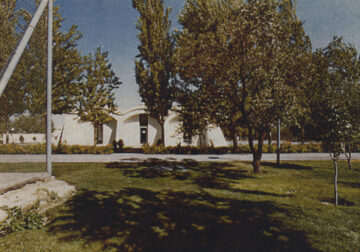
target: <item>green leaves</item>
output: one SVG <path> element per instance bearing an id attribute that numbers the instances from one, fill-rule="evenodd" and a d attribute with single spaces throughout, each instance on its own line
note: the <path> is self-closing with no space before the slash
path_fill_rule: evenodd
<path id="1" fill-rule="evenodd" d="M 169 14 L 172 9 L 165 9 L 163 0 L 133 0 L 133 7 L 139 11 L 140 16 L 136 26 L 140 32 L 138 36 L 140 42 L 138 60 L 135 61 L 136 82 L 139 86 L 139 93 L 147 108 L 148 113 L 159 122 L 162 126 L 172 106 L 173 101 L 174 89 L 171 85 L 171 81 L 174 76 L 173 50 L 174 44 L 170 29 L 171 24 L 169 20 Z M 162 131 L 162 140 L 164 144 L 164 134 Z"/>
<path id="2" fill-rule="evenodd" d="M 83 78 L 82 78 L 79 86 L 80 92 L 79 96 L 77 98 L 78 105 L 77 106 L 77 111 L 82 121 L 90 121 L 95 125 L 99 125 L 111 121 L 110 113 L 115 111 L 116 109 L 114 101 L 115 100 L 113 90 L 118 88 L 121 83 L 119 79 L 112 70 L 112 67 L 107 58 L 109 53 L 101 51 L 100 46 L 96 50 L 94 55 L 89 55 L 85 57 L 83 62 L 84 68 Z"/>
<path id="3" fill-rule="evenodd" d="M 183 30 L 177 34 L 176 39 L 177 43 L 175 57 L 177 64 L 177 71 L 184 84 L 178 86 L 185 94 L 198 92 L 197 96 L 201 98 L 201 103 L 207 104 L 207 108 L 201 112 L 206 117 L 230 131 L 239 126 L 249 129 L 250 139 L 254 136 L 259 136 L 259 140 L 263 141 L 262 135 L 269 130 L 279 118 L 287 124 L 294 120 L 294 111 L 300 111 L 298 104 L 297 88 L 304 76 L 305 68 L 300 66 L 308 60 L 311 48 L 309 39 L 305 34 L 301 22 L 297 19 L 295 9 L 291 1 L 286 0 L 280 1 L 271 0 L 261 1 L 237 1 L 233 0 L 223 1 L 188 0 L 179 18 L 179 22 L 183 26 Z M 185 100 L 178 100 L 181 106 L 186 109 Z M 261 148 L 256 151 L 261 156 Z"/>
<path id="4" fill-rule="evenodd" d="M 360 116 L 360 104 L 359 100 L 360 94 L 359 79 L 360 81 L 359 68 L 359 58 L 356 50 L 352 45 L 348 45 L 343 42 L 341 38 L 334 37 L 327 47 L 322 49 L 318 49 L 314 54 L 314 61 L 315 69 L 310 88 L 313 90 L 309 100 L 312 110 L 311 110 L 313 122 L 318 130 L 319 137 L 326 145 L 330 146 L 329 150 L 338 151 L 344 151 L 344 148 L 338 148 L 342 145 L 355 142 L 359 140 L 360 132 L 360 124 L 357 117 Z"/>

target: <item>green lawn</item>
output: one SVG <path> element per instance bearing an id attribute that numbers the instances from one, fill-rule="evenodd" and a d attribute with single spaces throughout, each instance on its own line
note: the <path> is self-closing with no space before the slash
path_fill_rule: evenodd
<path id="1" fill-rule="evenodd" d="M 138 164 L 121 163 L 103 164 L 54 164 L 54 176 L 76 186 L 79 192 L 63 205 L 49 211 L 50 223 L 42 229 L 17 232 L 0 238 L 0 251 L 97 251 L 101 250 L 116 251 L 360 251 L 360 162 L 354 162 L 355 171 L 348 171 L 344 163 L 340 163 L 339 189 L 341 205 L 337 207 L 325 203 L 333 199 L 333 167 L 331 162 L 320 161 L 312 162 L 291 162 L 278 167 L 272 163 L 265 163 L 263 175 L 254 175 L 250 164 L 245 162 L 223 163 L 195 163 L 190 161 L 185 163 L 170 164 L 153 162 Z M 31 167 L 19 164 L 8 164 L 6 170 L 26 171 L 39 169 L 35 164 Z M 188 170 L 174 172 L 158 170 L 160 166 L 183 168 Z"/>

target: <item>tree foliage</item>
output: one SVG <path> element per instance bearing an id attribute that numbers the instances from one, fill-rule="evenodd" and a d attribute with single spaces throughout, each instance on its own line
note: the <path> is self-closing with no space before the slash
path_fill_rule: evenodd
<path id="1" fill-rule="evenodd" d="M 174 73 L 174 68 L 172 58 L 174 43 L 170 31 L 171 22 L 169 20 L 169 16 L 171 9 L 165 9 L 163 0 L 133 0 L 133 6 L 140 14 L 136 27 L 140 32 L 138 36 L 140 42 L 138 60 L 135 61 L 136 82 L 139 86 L 139 93 L 147 108 L 147 112 L 160 124 L 162 132 L 161 140 L 163 145 L 165 142 L 164 123 L 169 111 L 172 107 L 174 90 L 171 85 L 171 81 Z"/>
<path id="2" fill-rule="evenodd" d="M 294 119 L 294 111 L 298 111 L 296 93 L 302 74 L 299 67 L 310 50 L 310 42 L 303 29 L 302 24 L 298 19 L 292 2 L 288 0 L 278 1 L 273 0 L 259 1 L 238 1 L 232 0 L 224 1 L 188 0 L 180 16 L 179 20 L 184 29 L 177 36 L 177 64 L 179 75 L 184 82 L 188 84 L 188 88 L 199 90 L 209 103 L 209 118 L 216 121 L 227 121 L 227 125 L 240 126 L 248 129 L 249 144 L 253 154 L 253 164 L 255 172 L 260 172 L 260 162 L 262 154 L 262 146 L 266 134 L 279 118 L 285 123 Z M 256 136 L 258 141 L 258 149 L 254 144 L 253 140 Z"/>
<path id="3" fill-rule="evenodd" d="M 313 77 L 309 87 L 312 91 L 312 95 L 309 95 L 309 100 L 311 111 L 311 116 L 314 127 L 317 131 L 318 140 L 322 141 L 334 161 L 335 175 L 335 202 L 338 203 L 337 184 L 338 169 L 337 164 L 340 154 L 346 153 L 348 158 L 349 168 L 351 168 L 351 145 L 360 140 L 360 123 L 358 119 L 360 115 L 360 88 L 359 84 L 360 78 L 359 72 L 360 68 L 359 59 L 357 51 L 352 45 L 348 45 L 343 42 L 341 38 L 335 37 L 326 48 L 318 49 L 314 54 L 314 66 Z"/>
<path id="4" fill-rule="evenodd" d="M 95 127 L 103 123 L 111 121 L 110 113 L 115 112 L 116 108 L 115 103 L 115 99 L 113 91 L 118 88 L 121 83 L 113 71 L 108 59 L 108 53 L 101 51 L 100 46 L 95 51 L 94 55 L 90 54 L 84 59 L 84 68 L 85 70 L 83 79 L 81 80 L 80 89 L 80 95 L 78 99 L 78 105 L 77 112 L 81 120 L 91 122 Z"/>
<path id="5" fill-rule="evenodd" d="M 113 90 L 121 83 L 112 70 L 107 58 L 109 53 L 102 53 L 99 47 L 96 51 L 95 55 L 83 56 L 77 48 L 77 42 L 82 36 L 76 25 L 71 26 L 69 30 L 65 32 L 62 26 L 63 19 L 59 12 L 59 7 L 55 5 L 53 24 L 53 63 L 52 112 L 56 114 L 69 113 L 77 113 L 83 120 L 98 124 L 102 119 L 104 123 L 109 120 L 109 114 L 115 110 Z M 39 21 L 12 78 L 4 94 L 0 99 L 0 104 L 3 111 L 8 113 L 1 117 L 6 119 L 9 125 L 10 117 L 15 114 L 21 114 L 27 111 L 33 114 L 40 114 L 44 116 L 46 112 L 47 55 L 47 12 L 45 11 Z M 22 9 L 15 11 L 15 0 L 6 0 L 0 7 L 0 19 L 2 23 L 1 30 L 5 33 L 11 33 L 5 41 L 0 41 L 0 48 L 6 48 L 1 53 L 0 63 L 2 67 L 14 48 L 6 50 L 11 43 L 16 44 L 20 33 L 16 33 L 15 29 L 25 30 L 33 17 L 30 13 Z M 34 0 L 35 4 L 39 2 Z"/>
<path id="6" fill-rule="evenodd" d="M 55 6 L 54 9 L 53 34 L 53 102 L 53 113 L 58 114 L 73 112 L 76 108 L 76 104 L 80 93 L 79 84 L 82 77 L 83 70 L 83 58 L 77 48 L 77 41 L 83 36 L 78 30 L 75 24 L 67 31 L 63 31 L 62 26 L 63 19 L 59 13 L 59 7 Z M 47 14 L 44 13 L 37 26 L 26 50 L 23 57 L 29 59 L 27 63 L 32 65 L 25 68 L 24 81 L 26 84 L 26 108 L 32 113 L 40 113 L 44 114 L 46 111 L 46 93 L 47 71 Z M 31 16 L 27 13 L 23 13 L 24 18 L 29 24 Z"/>
<path id="7" fill-rule="evenodd" d="M 46 125 L 45 118 L 42 116 L 38 114 L 29 114 L 27 115 L 21 115 L 17 117 L 12 121 L 11 120 L 10 126 L 13 130 L 11 131 L 14 133 L 45 133 L 46 131 Z"/>
<path id="8" fill-rule="evenodd" d="M 20 15 L 19 11 L 16 11 L 16 1 L 12 0 L 5 0 L 0 3 L 0 32 L 1 36 L 0 45 L 0 77 L 1 77 L 6 68 L 9 61 L 11 55 L 16 46 L 17 42 L 19 38 L 16 28 L 18 25 L 19 15 Z M 7 87 L 4 91 L 3 95 L 0 98 L 0 123 L 2 123 L 5 129 L 5 131 L 9 131 L 10 116 L 14 114 L 23 112 L 25 106 L 23 97 L 24 91 L 24 85 L 22 84 L 19 85 L 19 80 L 21 77 L 21 72 L 19 66 L 13 75 L 13 76 L 9 82 Z"/>

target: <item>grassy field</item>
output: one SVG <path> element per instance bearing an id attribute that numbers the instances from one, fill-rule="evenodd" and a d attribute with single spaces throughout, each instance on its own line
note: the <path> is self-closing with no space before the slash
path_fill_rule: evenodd
<path id="1" fill-rule="evenodd" d="M 292 162 L 277 167 L 274 163 L 264 163 L 264 174 L 254 175 L 250 164 L 245 162 L 221 163 L 197 163 L 189 161 L 182 163 L 170 163 L 148 162 L 137 164 L 123 163 L 97 164 L 54 164 L 54 176 L 76 186 L 78 193 L 63 205 L 48 211 L 50 223 L 40 230 L 27 230 L 10 234 L 0 239 L 0 251 L 207 251 L 360 251 L 360 162 L 354 162 L 355 171 L 347 171 L 345 163 L 340 163 L 339 188 L 340 206 L 336 207 L 331 203 L 333 196 L 333 167 L 331 162 L 322 161 Z M 44 169 L 22 164 L 8 164 L 5 170 L 26 171 Z M 176 171 L 166 171 L 166 168 L 179 169 Z"/>

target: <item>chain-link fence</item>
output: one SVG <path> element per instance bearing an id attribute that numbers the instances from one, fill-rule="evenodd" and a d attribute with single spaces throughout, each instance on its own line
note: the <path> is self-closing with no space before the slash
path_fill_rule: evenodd
<path id="1" fill-rule="evenodd" d="M 0 85 L 1 92 L 1 84 L 6 86 L 0 94 L 0 172 L 46 171 L 45 155 L 46 151 L 46 109 L 47 57 L 48 29 L 47 6 L 44 1 L 32 0 L 1 0 L 0 7 L 0 77 L 2 81 Z M 26 154 L 43 154 L 36 159 L 38 163 L 32 163 L 23 156 Z M 30 38 L 21 51 L 22 43 L 30 30 L 33 32 Z M 37 24 L 33 26 L 31 22 L 38 18 L 39 17 Z M 13 59 L 20 55 L 22 56 L 18 62 Z M 8 71 L 14 67 L 14 71 Z"/>

